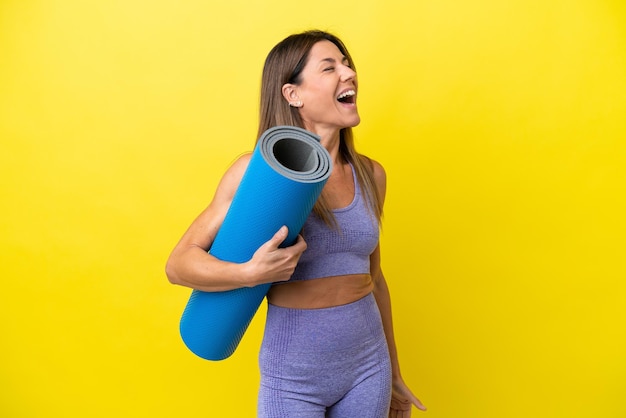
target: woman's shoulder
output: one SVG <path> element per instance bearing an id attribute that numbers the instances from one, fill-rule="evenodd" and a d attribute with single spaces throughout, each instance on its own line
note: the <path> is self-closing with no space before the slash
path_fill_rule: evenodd
<path id="1" fill-rule="evenodd" d="M 359 156 L 364 163 L 366 167 L 370 170 L 376 182 L 382 181 L 385 182 L 386 180 L 386 172 L 382 164 L 376 160 L 373 159 L 363 154 L 359 154 Z"/>
<path id="2" fill-rule="evenodd" d="M 223 175 L 216 192 L 216 197 L 222 198 L 228 200 L 232 199 L 249 164 L 252 154 L 253 153 L 248 152 L 241 154 L 236 158 L 227 169 Z"/>
<path id="3" fill-rule="evenodd" d="M 386 173 L 384 168 L 382 164 L 377 161 L 366 156 L 362 154 L 359 154 L 359 157 L 369 172 L 370 178 L 373 183 L 373 185 L 376 189 L 376 193 L 380 200 L 379 201 L 381 209 L 385 198 L 386 193 L 387 181 Z"/>
<path id="4" fill-rule="evenodd" d="M 241 173 L 242 176 L 248 166 L 252 156 L 252 152 L 246 152 L 237 156 L 231 164 L 226 173 L 232 172 L 235 173 Z"/>

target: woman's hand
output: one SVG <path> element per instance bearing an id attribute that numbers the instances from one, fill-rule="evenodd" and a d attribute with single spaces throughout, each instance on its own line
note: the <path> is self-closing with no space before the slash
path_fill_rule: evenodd
<path id="1" fill-rule="evenodd" d="M 289 280 L 295 269 L 300 257 L 307 247 L 306 243 L 303 238 L 299 235 L 295 244 L 284 248 L 279 247 L 286 238 L 288 234 L 288 228 L 283 225 L 272 238 L 265 243 L 256 251 L 251 259 L 247 264 L 249 270 L 250 284 L 252 286 L 264 283 L 280 282 Z"/>
<path id="2" fill-rule="evenodd" d="M 411 391 L 407 386 L 402 379 L 394 379 L 392 386 L 392 396 L 389 414 L 389 418 L 411 418 L 411 410 L 413 405 L 420 410 L 426 411 L 426 407 L 421 402 Z"/>

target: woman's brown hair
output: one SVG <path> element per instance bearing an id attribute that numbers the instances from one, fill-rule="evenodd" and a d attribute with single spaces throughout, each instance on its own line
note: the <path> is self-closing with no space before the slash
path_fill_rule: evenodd
<path id="1" fill-rule="evenodd" d="M 347 49 L 341 40 L 332 34 L 317 30 L 312 30 L 289 36 L 275 46 L 268 55 L 263 68 L 260 103 L 260 116 L 258 138 L 269 128 L 280 125 L 295 126 L 304 128 L 304 123 L 297 108 L 291 107 L 281 94 L 283 85 L 289 83 L 298 85 L 301 81 L 301 73 L 308 60 L 311 48 L 318 42 L 325 40 L 332 42 L 348 60 L 352 69 L 356 71 L 353 61 Z M 365 156 L 358 153 L 355 148 L 352 128 L 341 128 L 339 152 L 342 158 L 353 165 L 359 185 L 364 192 L 371 211 L 379 221 L 382 216 L 382 203 L 374 179 L 372 162 Z M 315 205 L 313 210 L 324 222 L 331 226 L 336 226 L 335 219 L 323 192 Z"/>

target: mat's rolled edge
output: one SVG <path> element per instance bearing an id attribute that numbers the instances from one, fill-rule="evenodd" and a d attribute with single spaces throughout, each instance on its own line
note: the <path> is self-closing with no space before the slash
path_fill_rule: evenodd
<path id="1" fill-rule="evenodd" d="M 291 180 L 299 182 L 310 182 L 314 183 L 327 180 L 333 167 L 327 150 L 321 145 L 319 136 L 302 128 L 289 126 L 276 126 L 265 131 L 258 142 L 259 153 L 267 164 L 277 173 Z M 305 153 L 297 150 L 298 144 L 310 148 L 310 157 L 314 157 L 315 161 L 305 158 Z M 282 141 L 291 145 L 285 149 L 279 146 Z M 281 152 L 282 148 L 286 152 Z"/>

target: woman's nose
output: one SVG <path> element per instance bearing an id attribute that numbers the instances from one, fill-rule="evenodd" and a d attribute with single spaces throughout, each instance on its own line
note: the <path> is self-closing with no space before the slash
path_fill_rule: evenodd
<path id="1" fill-rule="evenodd" d="M 356 76 L 356 72 L 351 68 L 347 66 L 343 66 L 343 71 L 341 75 L 341 80 L 345 82 L 355 78 Z"/>

